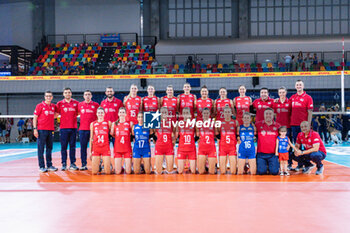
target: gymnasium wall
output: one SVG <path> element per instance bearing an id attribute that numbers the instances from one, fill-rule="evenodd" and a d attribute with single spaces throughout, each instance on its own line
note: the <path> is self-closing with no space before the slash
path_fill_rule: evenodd
<path id="1" fill-rule="evenodd" d="M 140 4 L 138 0 L 101 0 L 97 1 L 95 0 L 67 0 L 63 1 L 55 0 L 55 29 L 56 34 L 78 34 L 101 33 L 115 32 L 122 33 L 140 32 Z"/>
<path id="2" fill-rule="evenodd" d="M 33 10 L 31 2 L 27 1 L 28 2 L 22 2 L 6 3 L 0 4 L 0 45 L 17 45 L 31 50 L 33 45 L 32 19 L 32 14 Z"/>

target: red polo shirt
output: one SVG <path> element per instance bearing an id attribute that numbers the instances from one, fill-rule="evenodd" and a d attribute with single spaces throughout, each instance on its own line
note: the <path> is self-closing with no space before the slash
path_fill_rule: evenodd
<path id="1" fill-rule="evenodd" d="M 253 106 L 256 110 L 256 115 L 255 122 L 263 121 L 264 119 L 264 112 L 266 108 L 273 108 L 273 106 L 274 100 L 272 98 L 268 97 L 268 99 L 264 101 L 260 98 L 255 100 L 254 99 Z"/>
<path id="2" fill-rule="evenodd" d="M 318 143 L 320 144 L 319 151 L 322 151 L 325 155 L 327 154 L 326 149 L 320 136 L 318 133 L 312 130 L 310 130 L 309 134 L 305 135 L 305 133 L 301 132 L 298 134 L 296 142 L 297 144 L 302 145 L 304 146 L 305 150 L 311 149 L 313 146 L 313 145 Z"/>
<path id="3" fill-rule="evenodd" d="M 56 105 L 52 103 L 49 105 L 47 104 L 43 101 L 36 106 L 34 113 L 34 115 L 38 116 L 37 125 L 37 129 L 40 130 L 49 130 L 53 131 L 54 129 L 54 117 L 56 110 Z"/>
<path id="4" fill-rule="evenodd" d="M 280 99 L 279 100 L 277 103 L 274 103 L 273 108 L 276 115 L 276 122 L 280 124 L 281 126 L 285 126 L 288 128 L 290 128 L 290 123 L 291 105 L 286 97 L 286 100 L 282 103 Z"/>
<path id="5" fill-rule="evenodd" d="M 69 128 L 70 129 L 75 129 L 77 128 L 77 124 L 78 108 L 79 102 L 73 98 L 69 103 L 64 99 L 57 103 L 57 112 L 61 115 L 60 122 L 60 128 L 63 129 Z"/>
<path id="6" fill-rule="evenodd" d="M 88 103 L 85 101 L 81 101 L 78 106 L 80 117 L 80 125 L 79 130 L 90 130 L 90 125 L 93 121 L 97 120 L 97 114 L 96 116 L 97 109 L 99 106 L 99 104 L 93 101 L 91 101 Z"/>
<path id="7" fill-rule="evenodd" d="M 256 123 L 256 127 L 258 132 L 258 144 L 257 151 L 258 153 L 275 154 L 276 145 L 276 141 L 278 134 L 278 130 L 281 125 L 277 122 L 273 121 L 271 125 L 267 125 L 264 120 Z"/>
<path id="8" fill-rule="evenodd" d="M 301 122 L 309 120 L 308 119 L 308 110 L 313 110 L 313 101 L 312 97 L 306 94 L 304 91 L 301 95 L 295 94 L 289 99 L 289 103 L 291 104 L 291 120 L 290 125 L 293 126 L 300 126 Z"/>
<path id="9" fill-rule="evenodd" d="M 119 118 L 118 114 L 119 108 L 124 106 L 122 102 L 122 101 L 117 98 L 113 97 L 113 98 L 110 102 L 107 98 L 101 102 L 101 107 L 103 107 L 105 111 L 105 115 L 104 120 L 113 122 L 119 119 Z"/>

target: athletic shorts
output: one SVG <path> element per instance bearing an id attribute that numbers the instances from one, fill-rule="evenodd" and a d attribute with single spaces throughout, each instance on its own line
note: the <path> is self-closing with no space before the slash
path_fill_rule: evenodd
<path id="1" fill-rule="evenodd" d="M 190 160 L 196 160 L 196 151 L 178 151 L 177 154 L 177 158 L 180 160 L 184 160 L 188 158 Z"/>
<path id="2" fill-rule="evenodd" d="M 138 149 L 134 148 L 133 153 L 133 158 L 149 158 L 151 157 L 151 153 L 150 148 L 148 148 Z"/>
<path id="3" fill-rule="evenodd" d="M 198 155 L 204 155 L 209 157 L 207 158 L 215 158 L 217 157 L 217 153 L 216 150 L 212 150 L 206 151 L 202 150 L 198 150 Z"/>
<path id="4" fill-rule="evenodd" d="M 238 159 L 256 159 L 255 148 L 254 150 L 250 150 L 240 151 L 238 153 Z"/>
<path id="5" fill-rule="evenodd" d="M 109 147 L 102 147 L 100 148 L 96 148 L 92 150 L 91 156 L 111 156 L 111 152 Z"/>
<path id="6" fill-rule="evenodd" d="M 132 158 L 132 152 L 114 152 L 114 158 L 124 158 L 124 159 L 128 158 Z"/>
<path id="7" fill-rule="evenodd" d="M 285 153 L 279 153 L 279 160 L 282 161 L 288 161 L 289 159 L 289 153 L 287 152 Z"/>
<path id="8" fill-rule="evenodd" d="M 226 155 L 231 156 L 237 156 L 236 148 L 227 149 L 223 148 L 224 149 L 219 148 L 219 156 L 228 156 Z"/>
<path id="9" fill-rule="evenodd" d="M 157 148 L 156 146 L 155 151 L 155 155 L 174 155 L 174 152 L 173 147 L 167 147 Z"/>

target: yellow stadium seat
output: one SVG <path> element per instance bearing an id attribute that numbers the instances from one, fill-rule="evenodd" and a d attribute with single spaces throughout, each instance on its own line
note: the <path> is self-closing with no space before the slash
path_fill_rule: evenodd
<path id="1" fill-rule="evenodd" d="M 43 65 L 43 67 L 47 67 L 48 65 L 48 63 L 46 61 Z"/>
<path id="2" fill-rule="evenodd" d="M 63 51 L 67 51 L 67 49 L 69 48 L 65 47 L 64 46 Z"/>
<path id="3" fill-rule="evenodd" d="M 56 44 L 56 48 L 62 47 L 61 46 L 61 44 Z"/>
<path id="4" fill-rule="evenodd" d="M 221 69 L 223 68 L 223 65 L 222 64 L 218 64 L 218 68 Z"/>
<path id="5" fill-rule="evenodd" d="M 123 57 L 123 61 L 127 61 L 128 58 L 127 57 Z"/>
<path id="6" fill-rule="evenodd" d="M 71 50 L 70 54 L 75 54 L 75 50 Z"/>
<path id="7" fill-rule="evenodd" d="M 98 54 L 96 52 L 93 56 L 94 58 L 98 58 Z"/>
<path id="8" fill-rule="evenodd" d="M 92 47 L 90 45 L 87 50 L 92 50 Z"/>
<path id="9" fill-rule="evenodd" d="M 52 63 L 56 62 L 56 59 L 55 58 L 51 58 L 53 59 L 49 62 Z"/>
<path id="10" fill-rule="evenodd" d="M 135 53 L 140 53 L 140 51 L 141 50 L 137 49 L 136 48 Z"/>
<path id="11" fill-rule="evenodd" d="M 51 55 L 55 55 L 55 51 L 53 51 L 49 54 Z"/>
<path id="12" fill-rule="evenodd" d="M 175 64 L 174 67 L 174 69 L 179 69 L 179 65 L 177 64 Z"/>
<path id="13" fill-rule="evenodd" d="M 267 66 L 268 68 L 272 68 L 272 66 L 273 68 L 272 63 L 268 63 Z"/>
<path id="14" fill-rule="evenodd" d="M 142 61 L 138 60 L 140 61 L 137 61 L 137 65 L 142 65 Z"/>
<path id="15" fill-rule="evenodd" d="M 79 62 L 75 62 L 74 65 L 75 66 L 79 66 Z"/>
<path id="16" fill-rule="evenodd" d="M 153 61 L 153 57 L 151 57 L 153 56 L 149 57 L 149 61 Z"/>
<path id="17" fill-rule="evenodd" d="M 115 52 L 115 54 L 119 54 L 120 52 L 120 50 L 118 48 Z"/>
<path id="18" fill-rule="evenodd" d="M 91 61 L 91 57 L 88 57 L 87 60 L 89 63 Z"/>
<path id="19" fill-rule="evenodd" d="M 114 47 L 118 45 L 117 44 L 115 41 L 113 44 Z"/>

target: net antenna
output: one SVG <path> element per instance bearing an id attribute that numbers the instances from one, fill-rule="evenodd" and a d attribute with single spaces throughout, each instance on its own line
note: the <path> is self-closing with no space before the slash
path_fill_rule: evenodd
<path id="1" fill-rule="evenodd" d="M 344 76 L 345 64 L 345 56 L 344 56 L 345 54 L 344 43 L 345 45 L 344 40 L 344 36 L 342 39 L 342 63 L 341 80 L 341 111 L 344 112 L 345 112 L 345 83 L 344 78 L 345 80 Z"/>

